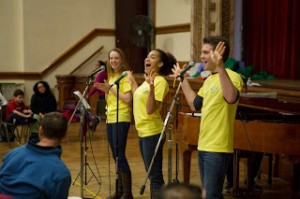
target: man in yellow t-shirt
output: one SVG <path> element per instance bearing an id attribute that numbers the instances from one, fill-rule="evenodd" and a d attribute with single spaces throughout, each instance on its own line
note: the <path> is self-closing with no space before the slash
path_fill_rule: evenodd
<path id="1" fill-rule="evenodd" d="M 202 114 L 198 144 L 198 160 L 203 192 L 203 198 L 210 199 L 223 199 L 222 189 L 227 169 L 233 153 L 233 132 L 235 116 L 238 103 L 239 95 L 243 85 L 242 79 L 240 75 L 224 67 L 224 61 L 229 57 L 229 43 L 222 37 L 214 36 L 204 38 L 200 58 L 204 65 L 204 69 L 213 73 L 207 78 L 197 94 L 192 89 L 187 81 L 181 77 L 182 83 L 182 89 L 188 103 L 192 111 L 201 110 Z M 173 76 L 177 77 L 181 70 L 178 64 L 173 69 Z"/>

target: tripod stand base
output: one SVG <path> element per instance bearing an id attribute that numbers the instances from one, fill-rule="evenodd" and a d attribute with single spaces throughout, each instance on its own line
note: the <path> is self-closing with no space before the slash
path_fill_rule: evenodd
<path id="1" fill-rule="evenodd" d="M 86 197 L 74 196 L 70 196 L 66 199 L 92 199 L 94 198 Z"/>

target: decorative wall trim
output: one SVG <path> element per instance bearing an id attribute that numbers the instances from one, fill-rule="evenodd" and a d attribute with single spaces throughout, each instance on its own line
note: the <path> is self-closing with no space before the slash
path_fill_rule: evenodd
<path id="1" fill-rule="evenodd" d="M 11 79 L 28 80 L 32 80 L 41 79 L 41 75 L 40 73 L 32 72 L 0 72 L 0 79 Z"/>
<path id="2" fill-rule="evenodd" d="M 197 0 L 193 0 L 192 2 L 191 21 L 192 26 L 191 27 L 191 59 L 195 61 L 195 62 L 199 62 L 200 61 L 200 57 L 199 54 L 201 51 L 202 42 L 203 34 L 203 25 L 202 21 L 203 19 L 202 6 L 202 2 Z"/>
<path id="3" fill-rule="evenodd" d="M 221 12 L 222 20 L 222 27 L 221 27 L 222 29 L 221 34 L 227 38 L 228 39 L 230 39 L 230 10 L 231 12 L 230 7 L 231 7 L 230 4 L 231 4 L 230 0 L 223 0 L 222 3 L 222 14 Z"/>
<path id="4" fill-rule="evenodd" d="M 113 29 L 94 29 L 68 49 L 64 52 L 49 65 L 46 69 L 39 73 L 37 72 L 0 72 L 0 78 L 3 79 L 30 79 L 34 80 L 38 79 L 42 79 L 48 74 L 55 69 L 60 66 L 61 62 L 62 63 L 72 56 L 84 46 L 87 44 L 96 37 L 101 36 L 114 36 L 115 34 L 115 30 Z"/>
<path id="5" fill-rule="evenodd" d="M 191 27 L 190 23 L 185 23 L 187 24 L 182 24 L 166 26 L 156 27 L 156 35 L 163 34 L 177 33 L 184 32 L 189 32 L 191 31 Z"/>

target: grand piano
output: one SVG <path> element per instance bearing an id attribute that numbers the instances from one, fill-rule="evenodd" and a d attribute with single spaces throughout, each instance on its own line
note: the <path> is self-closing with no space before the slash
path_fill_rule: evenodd
<path id="1" fill-rule="evenodd" d="M 235 172 L 235 188 L 236 192 L 239 188 L 239 157 L 240 151 L 261 152 L 272 154 L 283 154 L 289 157 L 294 166 L 294 177 L 292 180 L 295 188 L 299 191 L 300 185 L 300 178 L 299 174 L 300 162 L 300 81 L 286 81 L 275 80 L 271 81 L 256 81 L 262 86 L 251 87 L 245 88 L 240 99 L 237 114 L 235 125 L 234 145 L 235 151 Z M 197 150 L 197 144 L 199 129 L 200 118 L 182 113 L 178 113 L 177 128 L 175 131 L 175 140 L 179 147 L 182 154 L 183 162 L 183 177 L 185 182 L 189 182 L 191 155 L 192 151 Z M 196 83 L 192 80 L 192 87 L 199 89 L 201 82 L 197 87 Z"/>

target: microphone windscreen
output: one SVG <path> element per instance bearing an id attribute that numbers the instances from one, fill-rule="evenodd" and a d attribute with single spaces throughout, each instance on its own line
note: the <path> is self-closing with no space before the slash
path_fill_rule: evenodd
<path id="1" fill-rule="evenodd" d="M 122 76 L 126 77 L 128 74 L 128 72 L 127 71 L 123 71 L 122 74 Z"/>
<path id="2" fill-rule="evenodd" d="M 105 69 L 105 65 L 101 65 L 99 69 L 100 71 L 104 71 Z"/>

